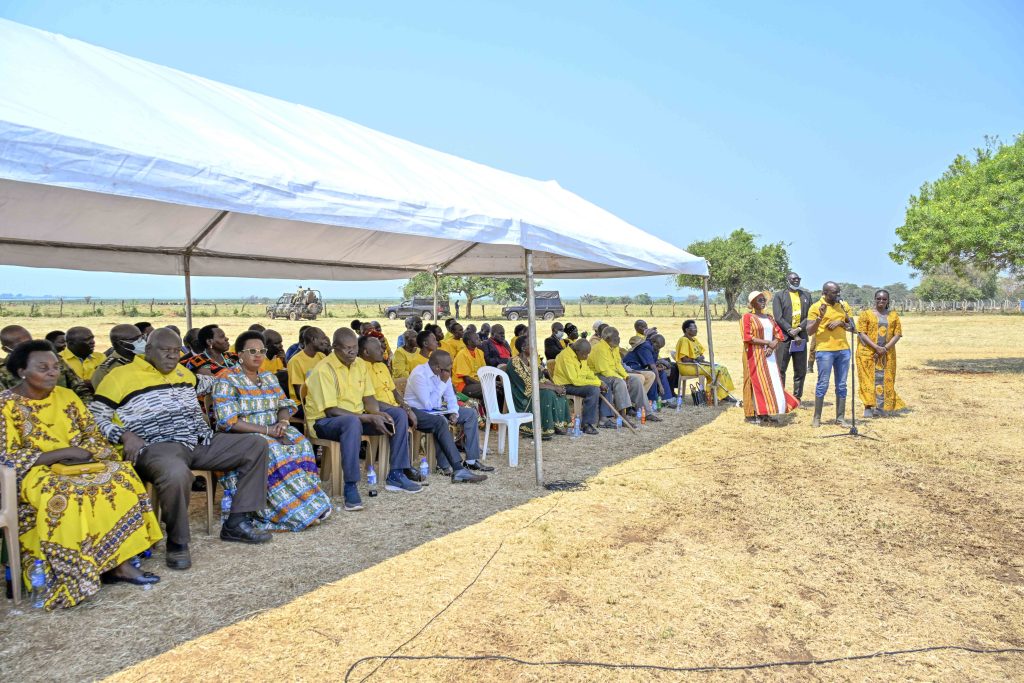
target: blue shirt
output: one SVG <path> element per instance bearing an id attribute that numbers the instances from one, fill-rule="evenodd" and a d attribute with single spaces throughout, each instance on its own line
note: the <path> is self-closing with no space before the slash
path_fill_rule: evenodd
<path id="1" fill-rule="evenodd" d="M 657 355 L 654 349 L 653 344 L 649 341 L 643 341 L 626 354 L 623 360 L 623 364 L 627 369 L 636 370 L 648 370 L 651 364 L 657 363 Z"/>
<path id="2" fill-rule="evenodd" d="M 300 343 L 295 343 L 288 348 L 285 354 L 285 363 L 291 360 L 292 357 L 302 349 Z"/>

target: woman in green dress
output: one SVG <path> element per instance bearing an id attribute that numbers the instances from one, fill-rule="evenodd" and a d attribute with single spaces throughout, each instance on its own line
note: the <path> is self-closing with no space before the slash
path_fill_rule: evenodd
<path id="1" fill-rule="evenodd" d="M 531 342 L 528 336 L 516 337 L 515 346 L 519 353 L 508 363 L 508 373 L 511 391 L 516 411 L 523 412 L 532 412 L 532 379 L 528 359 L 534 357 Z M 553 434 L 563 435 L 567 433 L 570 412 L 569 403 L 565 396 L 565 387 L 541 379 L 540 386 L 540 397 L 542 432 L 542 440 L 550 439 Z M 533 429 L 532 422 L 521 426 L 521 433 L 532 437 Z"/>

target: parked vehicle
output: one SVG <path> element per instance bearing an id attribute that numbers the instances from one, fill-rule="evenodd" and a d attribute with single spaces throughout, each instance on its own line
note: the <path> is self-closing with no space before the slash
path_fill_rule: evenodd
<path id="1" fill-rule="evenodd" d="M 306 289 L 300 287 L 296 293 L 285 293 L 280 296 L 276 303 L 267 306 L 267 314 L 271 319 L 284 318 L 295 321 L 300 320 L 316 320 L 318 315 L 324 312 L 325 306 L 320 290 Z"/>
<path id="2" fill-rule="evenodd" d="M 415 314 L 426 320 L 432 320 L 436 317 L 440 318 L 450 316 L 450 302 L 446 299 L 439 299 L 436 314 L 433 310 L 433 297 L 417 297 L 386 308 L 384 314 L 390 319 L 404 318 Z"/>
<path id="3" fill-rule="evenodd" d="M 562 302 L 558 291 L 536 291 L 535 295 L 536 303 L 536 315 L 545 320 L 551 320 L 565 315 L 565 308 Z M 527 303 L 525 301 L 519 304 L 502 307 L 501 316 L 510 321 L 514 321 L 528 317 Z"/>

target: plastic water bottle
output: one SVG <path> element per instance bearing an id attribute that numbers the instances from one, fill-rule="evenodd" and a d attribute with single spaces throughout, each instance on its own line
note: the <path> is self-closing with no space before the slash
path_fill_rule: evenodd
<path id="1" fill-rule="evenodd" d="M 231 512 L 233 496 L 233 491 L 225 488 L 221 503 L 221 519 L 222 523 L 226 522 Z"/>
<path id="2" fill-rule="evenodd" d="M 646 407 L 641 407 L 640 412 L 640 426 L 645 428 L 646 424 Z"/>
<path id="3" fill-rule="evenodd" d="M 579 416 L 574 418 L 573 425 L 569 431 L 569 435 L 571 439 L 578 439 L 581 435 L 581 421 Z"/>
<path id="4" fill-rule="evenodd" d="M 33 608 L 40 609 L 44 607 L 46 588 L 45 568 L 42 560 L 35 560 L 33 567 L 29 574 L 29 578 L 31 589 L 31 600 Z"/>
<path id="5" fill-rule="evenodd" d="M 367 482 L 369 490 L 369 496 L 373 497 L 377 496 L 377 475 L 372 465 L 369 465 L 367 472 Z"/>
<path id="6" fill-rule="evenodd" d="M 623 420 L 622 415 L 617 415 L 615 425 L 616 435 L 622 435 Z"/>
<path id="7" fill-rule="evenodd" d="M 419 472 L 422 480 L 425 481 L 429 478 L 429 466 L 426 458 L 421 456 L 421 460 L 419 464 Z"/>
<path id="8" fill-rule="evenodd" d="M 141 561 L 140 559 L 141 555 L 137 555 L 132 557 L 129 561 L 132 566 L 137 569 L 141 569 Z"/>
<path id="9" fill-rule="evenodd" d="M 660 412 L 662 409 L 662 399 L 660 395 L 658 395 L 656 399 L 655 410 L 656 412 Z"/>

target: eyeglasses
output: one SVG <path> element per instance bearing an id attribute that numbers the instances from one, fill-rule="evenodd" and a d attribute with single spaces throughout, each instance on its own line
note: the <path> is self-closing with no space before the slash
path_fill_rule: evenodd
<path id="1" fill-rule="evenodd" d="M 246 353 L 253 356 L 258 355 L 266 355 L 267 352 L 265 348 L 249 348 L 244 350 L 243 348 L 242 353 Z"/>

